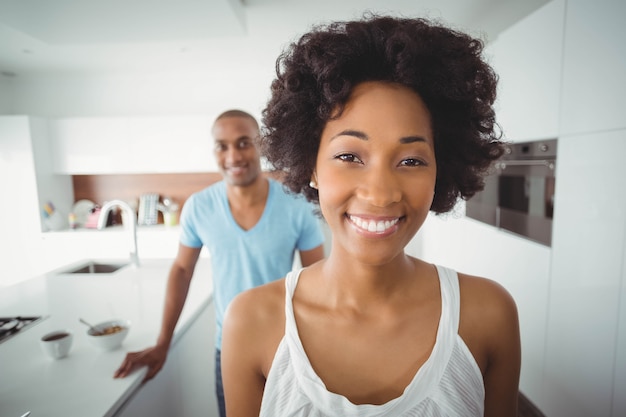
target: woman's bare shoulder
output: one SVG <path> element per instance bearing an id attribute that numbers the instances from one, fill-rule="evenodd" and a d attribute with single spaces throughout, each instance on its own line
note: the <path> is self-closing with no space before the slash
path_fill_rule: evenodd
<path id="1" fill-rule="evenodd" d="M 482 277 L 459 273 L 459 284 L 461 292 L 461 302 L 468 307 L 474 306 L 481 309 L 516 310 L 516 307 L 514 299 L 505 287 L 496 281 Z"/>
<path id="2" fill-rule="evenodd" d="M 277 316 L 284 312 L 285 283 L 284 278 L 242 292 L 235 297 L 228 306 L 226 313 L 225 320 L 233 324 L 253 327 L 257 326 L 270 324 L 276 321 Z"/>
<path id="3" fill-rule="evenodd" d="M 459 333 L 472 353 L 482 371 L 486 391 L 485 414 L 503 415 L 502 410 L 515 408 L 518 389 L 521 360 L 521 344 L 518 314 L 516 304 L 511 294 L 499 283 L 485 278 L 459 274 L 461 293 L 461 312 Z"/>
<path id="4" fill-rule="evenodd" d="M 471 350 L 483 371 L 486 370 L 487 363 L 493 360 L 493 356 L 508 355 L 515 357 L 519 347 L 519 324 L 517 308 L 513 297 L 501 284 L 490 279 L 464 274 L 459 274 L 459 281 L 461 293 L 461 313 L 459 327 L 459 333 Z"/>
<path id="5" fill-rule="evenodd" d="M 223 323 L 222 354 L 222 363 L 231 363 L 230 359 L 235 360 L 237 364 L 231 366 L 254 369 L 257 375 L 267 375 L 277 348 L 284 334 L 285 323 L 284 304 L 284 278 L 243 292 L 237 295 L 228 306 Z"/>

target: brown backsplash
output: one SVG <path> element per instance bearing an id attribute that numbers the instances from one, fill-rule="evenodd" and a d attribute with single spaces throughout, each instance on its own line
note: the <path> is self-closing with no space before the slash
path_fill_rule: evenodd
<path id="1" fill-rule="evenodd" d="M 168 196 L 182 207 L 187 198 L 192 194 L 222 179 L 221 173 L 177 173 L 175 174 L 143 174 L 79 175 L 72 176 L 75 200 L 88 199 L 100 205 L 109 200 L 118 199 L 129 201 L 137 200 L 144 193 L 157 193 L 162 196 Z"/>
<path id="2" fill-rule="evenodd" d="M 86 199 L 100 205 L 107 201 L 114 199 L 120 199 L 126 201 L 137 201 L 142 194 L 149 193 L 158 193 L 162 198 L 166 196 L 174 200 L 181 208 L 190 195 L 222 179 L 222 175 L 218 173 L 170 173 L 166 174 L 117 174 L 95 175 L 72 175 L 75 202 L 82 199 Z M 274 173 L 265 173 L 267 177 L 280 178 Z M 162 218 L 159 212 L 159 223 L 162 223 Z"/>

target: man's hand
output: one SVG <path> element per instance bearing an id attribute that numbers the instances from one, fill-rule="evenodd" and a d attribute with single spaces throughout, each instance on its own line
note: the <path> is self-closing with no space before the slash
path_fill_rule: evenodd
<path id="1" fill-rule="evenodd" d="M 138 352 L 128 352 L 124 360 L 121 365 L 114 374 L 114 378 L 124 378 L 133 371 L 136 367 L 146 366 L 148 367 L 148 371 L 143 381 L 143 383 L 153 378 L 162 368 L 166 360 L 169 347 L 157 345 Z"/>

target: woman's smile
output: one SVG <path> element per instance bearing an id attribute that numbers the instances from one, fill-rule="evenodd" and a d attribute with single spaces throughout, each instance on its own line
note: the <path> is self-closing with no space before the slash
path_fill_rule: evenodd
<path id="1" fill-rule="evenodd" d="M 353 215 L 347 214 L 346 216 L 351 224 L 360 232 L 369 235 L 373 234 L 379 236 L 387 236 L 397 230 L 397 225 L 401 218 L 399 217 L 385 219 L 377 218 L 369 218 L 362 216 Z"/>

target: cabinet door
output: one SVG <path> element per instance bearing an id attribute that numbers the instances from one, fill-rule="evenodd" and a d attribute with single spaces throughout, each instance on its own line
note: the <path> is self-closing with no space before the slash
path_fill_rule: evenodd
<path id="1" fill-rule="evenodd" d="M 182 408 L 177 416 L 184 417 L 204 416 L 209 417 L 218 417 L 219 413 L 215 391 L 215 341 L 216 325 L 215 308 L 212 301 L 201 313 L 174 348 L 179 366 L 178 371 L 179 387 Z"/>
<path id="2" fill-rule="evenodd" d="M 214 172 L 218 171 L 212 151 L 211 122 L 207 117 L 187 116 L 178 116 L 174 117 L 146 117 L 129 119 L 129 151 L 130 159 L 129 172 L 173 173 L 178 172 Z"/>
<path id="3" fill-rule="evenodd" d="M 40 205 L 38 200 L 36 172 L 34 163 L 29 125 L 29 119 L 24 116 L 0 116 L 0 192 L 3 204 L 0 205 L 0 251 L 2 262 L 0 262 L 0 287 L 34 276 L 32 269 L 36 267 L 37 262 L 33 262 L 33 247 L 40 232 Z"/>
<path id="4" fill-rule="evenodd" d="M 211 301 L 184 332 L 170 350 L 167 360 L 163 368 L 156 377 L 140 387 L 139 389 L 117 413 L 115 417 L 141 417 L 164 416 L 193 417 L 197 416 L 218 417 L 218 410 L 215 392 L 215 369 L 214 365 L 215 343 L 215 308 Z"/>
<path id="5" fill-rule="evenodd" d="M 557 188 L 554 217 L 552 265 L 544 379 L 545 404 L 538 404 L 546 415 L 576 417 L 592 416 L 610 417 L 614 378 L 624 378 L 624 373 L 616 375 L 616 357 L 623 361 L 624 355 L 618 356 L 617 346 L 621 335 L 623 344 L 624 332 L 620 330 L 620 304 L 625 302 L 621 298 L 626 232 L 626 197 L 623 181 L 626 176 L 626 167 L 623 163 L 623 156 L 626 152 L 626 134 L 626 130 L 561 137 L 559 143 L 559 162 L 557 166 Z"/>
<path id="6" fill-rule="evenodd" d="M 569 0 L 567 10 L 567 22 L 565 30 L 562 131 L 567 134 L 626 128 L 626 42 L 626 26 L 623 21 L 626 14 L 626 2 L 619 0 L 603 0 L 591 2 L 586 0 Z"/>
<path id="7" fill-rule="evenodd" d="M 180 400 L 180 394 L 175 376 L 175 371 L 177 367 L 176 358 L 168 358 L 164 366 L 156 377 L 142 385 L 134 395 L 116 412 L 115 417 L 143 417 L 166 416 L 180 416 L 180 410 L 182 406 Z"/>
<path id="8" fill-rule="evenodd" d="M 201 172 L 218 172 L 212 152 L 211 121 L 203 116 L 163 117 L 117 118 L 67 118 L 50 121 L 51 137 L 54 150 L 54 169 L 56 173 L 67 174 L 117 174 L 150 173 Z"/>
<path id="9" fill-rule="evenodd" d="M 54 169 L 56 173 L 71 174 L 102 174 L 123 172 L 128 165 L 129 155 L 129 141 L 127 119 L 123 118 L 69 118 L 50 121 L 50 133 L 54 151 Z"/>
<path id="10" fill-rule="evenodd" d="M 487 48 L 487 54 L 492 56 L 492 65 L 499 76 L 498 95 L 496 105 L 496 118 L 508 140 L 519 141 L 557 137 L 559 132 L 559 104 L 564 13 L 564 0 L 551 2 L 505 31 Z"/>

